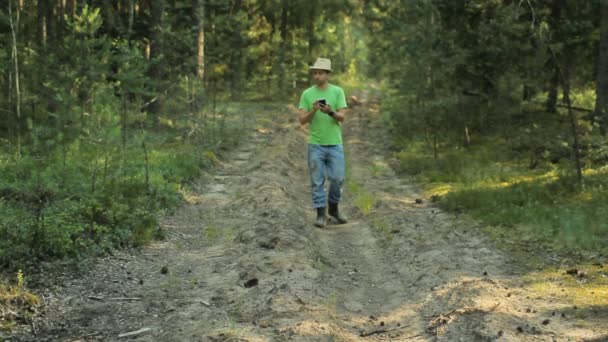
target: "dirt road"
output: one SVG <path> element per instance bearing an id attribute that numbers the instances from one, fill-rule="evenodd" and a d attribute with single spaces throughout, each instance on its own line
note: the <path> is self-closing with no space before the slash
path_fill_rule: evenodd
<path id="1" fill-rule="evenodd" d="M 138 252 L 100 260 L 86 276 L 64 281 L 46 293 L 47 310 L 44 319 L 36 324 L 36 336 L 30 331 L 9 340 L 30 341 L 298 341 L 608 341 L 608 316 L 606 307 L 598 307 L 599 313 L 581 318 L 565 297 L 541 294 L 529 280 L 529 272 L 487 240 L 472 221 L 443 212 L 421 196 L 419 191 L 406 179 L 400 178 L 392 171 L 385 146 L 386 136 L 376 104 L 364 98 L 364 105 L 354 108 L 345 125 L 348 177 L 343 208 L 350 218 L 349 224 L 314 228 L 306 163 L 306 135 L 287 108 L 279 117 L 258 117 L 258 127 L 251 137 L 202 182 L 198 193 L 187 198 L 189 203 L 163 222 L 168 238 Z"/>

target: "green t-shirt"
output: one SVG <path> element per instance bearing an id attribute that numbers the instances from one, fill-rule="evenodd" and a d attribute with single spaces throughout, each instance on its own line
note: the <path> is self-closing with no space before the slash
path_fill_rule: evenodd
<path id="1" fill-rule="evenodd" d="M 342 140 L 341 127 L 339 123 L 327 114 L 318 110 L 314 115 L 309 128 L 309 144 L 332 145 L 342 144 Z M 324 98 L 334 111 L 347 107 L 344 90 L 336 85 L 329 84 L 326 88 L 322 90 L 314 86 L 307 89 L 303 92 L 300 99 L 299 108 L 309 111 L 313 108 L 313 102 Z"/>

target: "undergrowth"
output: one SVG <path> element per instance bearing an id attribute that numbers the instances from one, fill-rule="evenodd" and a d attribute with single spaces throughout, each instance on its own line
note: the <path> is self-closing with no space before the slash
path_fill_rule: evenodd
<path id="1" fill-rule="evenodd" d="M 608 239 L 608 167 L 596 164 L 588 164 L 583 173 L 583 182 L 579 184 L 573 174 L 571 161 L 567 159 L 539 164 L 531 168 L 529 156 L 514 155 L 510 144 L 494 136 L 467 149 L 459 147 L 444 148 L 437 159 L 423 149 L 425 145 L 413 143 L 397 153 L 400 171 L 414 176 L 423 186 L 428 197 L 449 211 L 468 214 L 484 223 L 490 235 L 503 240 L 512 240 L 532 244 L 538 248 L 545 247 L 554 251 L 563 253 L 584 251 L 595 255 L 608 254 L 608 248 L 605 243 Z"/>
<path id="2" fill-rule="evenodd" d="M 126 143 L 122 143 L 120 131 L 98 132 L 99 140 L 81 138 L 63 141 L 54 145 L 27 144 L 20 155 L 5 151 L 0 153 L 0 256 L 0 266 L 6 270 L 26 269 L 43 261 L 69 257 L 73 258 L 110 253 L 117 248 L 142 245 L 154 239 L 163 238 L 163 233 L 159 226 L 159 217 L 180 205 L 192 182 L 202 176 L 201 171 L 214 166 L 226 151 L 237 146 L 247 130 L 255 125 L 255 111 L 280 110 L 275 106 L 257 103 L 241 103 L 231 102 L 215 109 L 214 114 L 207 114 L 200 122 L 176 123 L 161 130 L 135 130 Z"/>

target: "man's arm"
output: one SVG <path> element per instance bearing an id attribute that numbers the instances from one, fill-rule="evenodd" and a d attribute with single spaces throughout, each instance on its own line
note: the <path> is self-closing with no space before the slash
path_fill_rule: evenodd
<path id="1" fill-rule="evenodd" d="M 320 109 L 318 102 L 318 101 L 313 102 L 313 108 L 309 111 L 304 110 L 306 109 L 300 109 L 298 110 L 299 120 L 300 124 L 304 125 L 310 122 L 314 116 L 315 112 Z"/>
<path id="2" fill-rule="evenodd" d="M 332 116 L 336 121 L 340 122 L 344 122 L 345 120 L 346 108 L 342 108 L 335 111 L 333 112 L 336 113 Z"/>
<path id="3" fill-rule="evenodd" d="M 344 92 L 340 87 L 340 92 L 339 96 L 337 100 L 336 107 L 339 108 L 335 110 L 328 104 L 323 106 L 320 110 L 329 115 L 335 120 L 340 123 L 344 123 L 347 110 L 347 106 Z"/>

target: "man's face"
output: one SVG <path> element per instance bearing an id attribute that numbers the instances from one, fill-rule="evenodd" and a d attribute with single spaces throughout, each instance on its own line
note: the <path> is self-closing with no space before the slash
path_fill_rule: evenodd
<path id="1" fill-rule="evenodd" d="M 323 85 L 324 84 L 328 81 L 329 75 L 328 71 L 323 70 L 313 69 L 312 72 L 313 79 L 315 84 L 319 85 Z"/>

